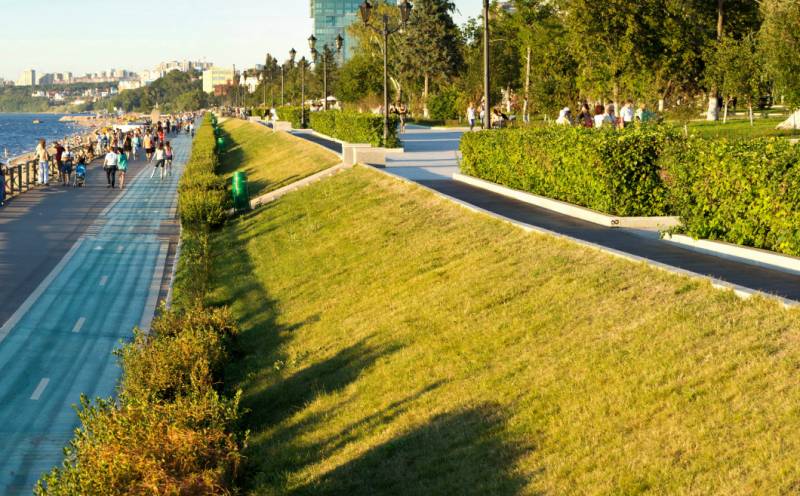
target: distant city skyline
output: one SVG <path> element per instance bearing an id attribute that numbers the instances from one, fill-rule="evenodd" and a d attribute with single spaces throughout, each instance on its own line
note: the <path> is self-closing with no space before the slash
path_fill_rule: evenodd
<path id="1" fill-rule="evenodd" d="M 308 0 L 230 0 L 223 4 L 206 0 L 173 0 L 169 2 L 145 0 L 115 5 L 113 9 L 108 8 L 109 3 L 98 0 L 0 0 L 4 20 L 0 41 L 4 53 L 0 60 L 0 78 L 16 82 L 24 70 L 34 69 L 38 73 L 70 73 L 82 75 L 122 68 L 136 72 L 152 68 L 162 62 L 174 60 L 206 60 L 220 66 L 252 67 L 263 60 L 267 52 L 278 58 L 287 57 L 290 49 L 295 48 L 300 56 L 309 54 L 307 39 L 313 29 Z M 459 24 L 480 14 L 482 0 L 454 0 L 459 11 L 454 17 Z M 74 27 L 79 20 L 82 26 Z"/>

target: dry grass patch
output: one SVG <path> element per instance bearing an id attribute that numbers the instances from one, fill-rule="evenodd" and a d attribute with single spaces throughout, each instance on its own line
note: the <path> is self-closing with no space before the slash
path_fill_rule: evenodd
<path id="1" fill-rule="evenodd" d="M 226 374 L 230 388 L 243 387 L 247 429 L 252 429 L 244 486 L 251 494 L 476 494 L 741 494 L 794 492 L 800 482 L 800 389 L 798 383 L 800 314 L 759 298 L 747 302 L 692 279 L 671 275 L 550 237 L 528 233 L 462 209 L 416 187 L 358 167 L 297 192 L 226 227 L 216 240 L 215 302 L 231 305 L 243 328 L 240 356 Z"/>

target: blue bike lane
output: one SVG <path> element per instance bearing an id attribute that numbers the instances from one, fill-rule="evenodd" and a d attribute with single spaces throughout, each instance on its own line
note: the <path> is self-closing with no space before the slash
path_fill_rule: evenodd
<path id="1" fill-rule="evenodd" d="M 150 178 L 151 169 L 147 168 L 129 182 L 125 191 L 104 211 L 55 268 L 0 330 L 0 495 L 29 494 L 40 476 L 62 462 L 63 451 L 78 423 L 74 408 L 83 393 L 91 398 L 113 396 L 121 372 L 112 351 L 131 338 L 135 325 L 147 329 L 152 321 L 162 284 L 169 243 L 160 236 L 163 224 L 175 218 L 177 206 L 177 183 L 190 153 L 191 141 L 186 135 L 172 139 L 175 156 L 172 176 Z"/>

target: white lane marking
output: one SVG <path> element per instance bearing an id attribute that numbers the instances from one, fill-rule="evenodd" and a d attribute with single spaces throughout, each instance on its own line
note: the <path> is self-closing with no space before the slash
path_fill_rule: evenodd
<path id="1" fill-rule="evenodd" d="M 120 245 L 117 249 L 117 253 L 122 253 L 124 250 L 124 246 Z"/>
<path id="2" fill-rule="evenodd" d="M 102 251 L 103 249 L 103 247 L 102 246 L 98 246 L 93 249 L 96 251 Z"/>
<path id="3" fill-rule="evenodd" d="M 30 400 L 37 401 L 39 400 L 49 383 L 50 379 L 48 378 L 43 378 L 39 383 L 30 398 Z"/>
<path id="4" fill-rule="evenodd" d="M 80 332 L 83 327 L 87 318 L 81 316 L 75 324 L 72 330 L 73 333 L 77 333 Z"/>
<path id="5" fill-rule="evenodd" d="M 8 336 L 11 331 L 55 279 L 74 256 L 85 240 L 84 238 L 80 238 L 72 247 L 57 265 L 39 285 L 36 289 L 24 302 L 0 329 L 0 344 Z"/>
<path id="6" fill-rule="evenodd" d="M 100 287 L 104 287 L 107 284 L 108 280 L 108 276 L 102 276 L 99 283 Z"/>

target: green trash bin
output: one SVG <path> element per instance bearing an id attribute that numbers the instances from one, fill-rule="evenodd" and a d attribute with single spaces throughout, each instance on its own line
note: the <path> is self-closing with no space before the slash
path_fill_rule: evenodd
<path id="1" fill-rule="evenodd" d="M 234 208 L 236 212 L 244 212 L 250 210 L 249 189 L 248 191 L 247 177 L 246 173 L 242 171 L 238 171 L 234 173 L 232 180 L 232 193 Z"/>

